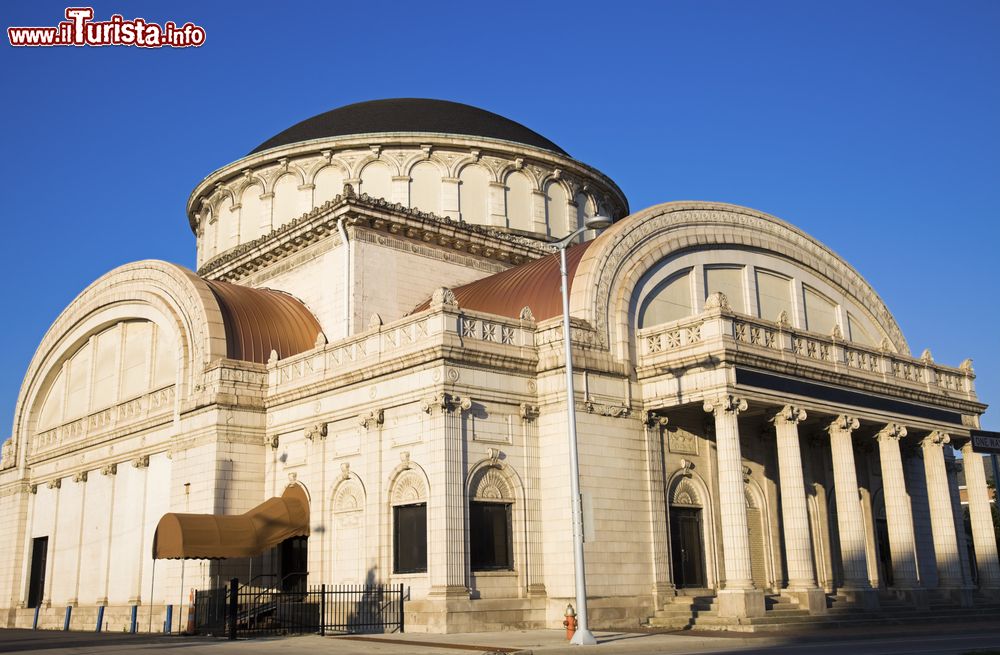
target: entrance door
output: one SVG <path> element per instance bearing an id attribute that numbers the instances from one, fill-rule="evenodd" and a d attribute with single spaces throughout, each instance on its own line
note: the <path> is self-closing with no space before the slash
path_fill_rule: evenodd
<path id="1" fill-rule="evenodd" d="M 282 542 L 280 546 L 280 572 L 281 576 L 280 585 L 282 591 L 295 592 L 304 592 L 306 588 L 307 571 L 308 564 L 307 537 L 293 537 Z"/>
<path id="2" fill-rule="evenodd" d="M 706 586 L 705 578 L 704 555 L 702 539 L 701 508 L 670 507 L 671 540 L 674 583 L 677 588 L 702 588 Z"/>
<path id="3" fill-rule="evenodd" d="M 891 554 L 887 524 L 887 520 L 883 518 L 878 518 L 875 520 L 876 540 L 876 548 L 878 556 L 880 568 L 880 579 L 886 587 L 893 586 L 893 580 Z"/>
<path id="4" fill-rule="evenodd" d="M 46 568 L 48 537 L 33 538 L 32 545 L 32 549 L 29 586 L 27 604 L 27 608 L 34 608 L 40 605 L 43 599 Z"/>

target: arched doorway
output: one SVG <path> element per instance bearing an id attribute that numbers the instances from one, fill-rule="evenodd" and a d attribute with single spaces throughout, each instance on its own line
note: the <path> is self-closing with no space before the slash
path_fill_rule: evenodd
<path id="1" fill-rule="evenodd" d="M 704 588 L 707 584 L 706 579 L 703 516 L 703 507 L 698 494 L 693 485 L 687 480 L 681 480 L 675 487 L 671 496 L 670 517 L 671 554 L 674 585 L 678 588 Z"/>
<path id="2" fill-rule="evenodd" d="M 876 554 L 878 562 L 880 586 L 889 587 L 893 586 L 893 575 L 891 554 L 884 498 L 881 490 L 876 493 L 873 503 L 874 526 Z"/>
<path id="3" fill-rule="evenodd" d="M 745 488 L 746 506 L 746 512 L 751 569 L 751 576 L 756 589 L 768 589 L 770 586 L 767 573 L 767 553 L 765 543 L 765 534 L 762 508 L 762 504 L 756 494 L 748 484 Z"/>

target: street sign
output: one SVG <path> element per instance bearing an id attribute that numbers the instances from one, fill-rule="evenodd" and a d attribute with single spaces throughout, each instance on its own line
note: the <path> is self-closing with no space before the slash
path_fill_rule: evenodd
<path id="1" fill-rule="evenodd" d="M 977 430 L 971 430 L 972 452 L 988 454 L 1000 454 L 1000 432 Z"/>

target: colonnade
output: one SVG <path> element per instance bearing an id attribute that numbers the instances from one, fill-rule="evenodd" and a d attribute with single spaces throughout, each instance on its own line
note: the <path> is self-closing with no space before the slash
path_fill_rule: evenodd
<path id="1" fill-rule="evenodd" d="M 704 401 L 704 410 L 713 415 L 717 450 L 722 546 L 726 580 L 719 594 L 719 616 L 742 617 L 761 616 L 764 612 L 763 593 L 752 582 L 738 415 L 749 407 L 747 401 L 729 393 Z M 790 404 L 768 412 L 767 420 L 773 425 L 776 441 L 781 515 L 787 578 L 782 594 L 794 597 L 801 607 L 815 613 L 826 612 L 826 598 L 816 579 L 799 436 L 799 424 L 807 418 L 806 410 Z M 865 522 L 859 497 L 853 434 L 861 427 L 858 418 L 842 413 L 823 426 L 829 437 L 836 500 L 838 536 L 843 568 L 843 585 L 837 591 L 865 608 L 879 607 L 878 592 L 872 587 L 867 556 Z M 918 607 L 927 606 L 930 590 L 921 585 L 916 554 L 913 512 L 905 482 L 900 441 L 907 436 L 907 427 L 891 421 L 874 431 L 881 471 L 892 566 L 892 585 L 888 591 Z M 932 430 L 919 441 L 924 466 L 938 582 L 933 592 L 964 606 L 972 605 L 974 586 L 962 564 L 955 517 L 944 450 L 953 438 L 944 430 Z M 1000 567 L 983 462 L 967 442 L 962 449 L 980 590 L 991 595 L 1000 594 Z"/>

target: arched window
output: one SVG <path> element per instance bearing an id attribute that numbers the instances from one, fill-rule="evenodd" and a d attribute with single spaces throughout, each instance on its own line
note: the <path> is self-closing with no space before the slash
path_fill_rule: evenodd
<path id="1" fill-rule="evenodd" d="M 393 513 L 393 573 L 421 573 L 427 571 L 427 515 L 426 488 L 420 473 L 410 470 L 402 473 L 394 483 L 391 498 Z"/>
<path id="2" fill-rule="evenodd" d="M 497 468 L 488 467 L 476 473 L 471 488 L 469 507 L 470 559 L 471 571 L 510 570 L 514 568 L 513 556 L 512 511 L 514 496 L 507 478 Z"/>
<path id="3" fill-rule="evenodd" d="M 655 288 L 644 301 L 640 309 L 638 326 L 642 328 L 669 322 L 689 316 L 693 313 L 691 274 L 689 269 L 670 277 Z"/>

